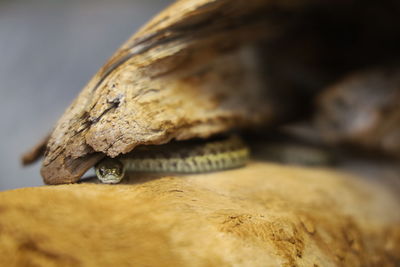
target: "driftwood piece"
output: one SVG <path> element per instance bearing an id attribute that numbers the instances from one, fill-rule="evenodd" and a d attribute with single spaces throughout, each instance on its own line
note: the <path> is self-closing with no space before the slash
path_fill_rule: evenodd
<path id="1" fill-rule="evenodd" d="M 382 152 L 388 155 L 400 157 L 400 68 L 379 68 L 374 70 L 363 71 L 351 74 L 327 89 L 318 99 L 318 109 L 316 113 L 316 121 L 319 129 L 326 142 L 336 144 L 340 143 L 350 144 L 368 150 Z"/>
<path id="2" fill-rule="evenodd" d="M 393 60 L 399 57 L 396 42 L 398 36 L 400 5 L 390 0 L 381 1 L 377 3 L 359 0 L 330 2 L 311 0 L 287 0 L 283 1 L 265 0 L 186 0 L 177 2 L 162 12 L 125 43 L 96 74 L 59 120 L 48 140 L 25 155 L 22 160 L 27 164 L 38 158 L 46 145 L 46 150 L 41 172 L 46 184 L 72 183 L 78 181 L 85 171 L 106 155 L 113 157 L 130 151 L 140 144 L 162 144 L 174 139 L 205 138 L 211 135 L 240 128 L 252 127 L 260 130 L 262 125 L 269 129 L 279 123 L 301 119 L 313 113 L 314 96 L 340 76 L 350 71 Z"/>
<path id="3" fill-rule="evenodd" d="M 279 8 L 297 8 L 308 1 L 290 1 L 279 3 L 272 1 L 255 1 L 200 0 L 196 1 L 179 1 L 154 18 L 151 22 L 126 42 L 88 84 L 58 122 L 47 143 L 47 148 L 41 172 L 46 184 L 55 184 L 76 182 L 88 168 L 105 155 L 113 157 L 130 151 L 139 144 L 161 144 L 173 139 L 186 139 L 194 137 L 206 137 L 218 133 L 271 120 L 274 114 L 269 103 L 275 102 L 272 98 L 266 99 L 258 69 L 257 46 L 253 41 L 262 40 L 276 33 L 276 25 L 283 25 L 285 21 L 279 17 Z M 25 155 L 31 162 L 38 153 Z"/>
<path id="4" fill-rule="evenodd" d="M 294 167 L 256 162 L 244 168 L 217 173 L 155 179 L 132 177 L 135 183 L 111 186 L 91 184 L 66 185 L 19 189 L 0 193 L 0 261 L 3 266 L 275 266 L 336 266 L 340 267 L 371 266 L 397 266 L 400 261 L 400 197 L 384 184 L 387 180 L 379 176 L 367 179 L 330 170 Z"/>

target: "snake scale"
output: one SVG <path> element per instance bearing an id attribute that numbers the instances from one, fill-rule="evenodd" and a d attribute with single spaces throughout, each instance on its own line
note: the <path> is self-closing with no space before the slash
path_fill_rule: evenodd
<path id="1" fill-rule="evenodd" d="M 240 167 L 245 165 L 249 157 L 249 149 L 238 136 L 231 136 L 227 137 L 221 137 L 204 140 L 199 140 L 175 141 L 162 145 L 150 145 L 138 147 L 130 153 L 113 158 L 106 158 L 99 162 L 95 167 L 95 172 L 100 181 L 111 184 L 119 183 L 123 178 L 126 172 L 150 172 L 173 173 L 200 173 L 218 171 Z"/>

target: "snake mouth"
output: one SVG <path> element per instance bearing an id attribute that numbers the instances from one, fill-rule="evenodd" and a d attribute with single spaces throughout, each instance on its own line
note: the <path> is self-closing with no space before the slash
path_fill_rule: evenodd
<path id="1" fill-rule="evenodd" d="M 103 183 L 110 184 L 115 184 L 119 183 L 122 179 L 123 177 L 110 174 L 111 175 L 99 176 L 98 175 L 99 180 Z"/>
<path id="2" fill-rule="evenodd" d="M 95 167 L 96 174 L 99 180 L 103 183 L 110 184 L 114 184 L 118 183 L 123 179 L 125 172 L 124 166 L 119 160 L 115 159 L 106 158 L 99 162 Z"/>

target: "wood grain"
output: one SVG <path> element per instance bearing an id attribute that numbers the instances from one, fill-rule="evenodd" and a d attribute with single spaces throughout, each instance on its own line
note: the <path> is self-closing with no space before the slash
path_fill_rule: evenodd
<path id="1" fill-rule="evenodd" d="M 161 144 L 173 139 L 181 140 L 196 137 L 206 137 L 233 129 L 258 125 L 272 120 L 276 113 L 272 109 L 273 99 L 267 97 L 259 65 L 256 41 L 265 40 L 277 33 L 277 25 L 284 25 L 285 21 L 279 9 L 296 8 L 304 2 L 288 1 L 279 4 L 274 1 L 260 1 L 193 0 L 179 1 L 163 11 L 124 44 L 97 73 L 65 112 L 56 125 L 47 143 L 47 147 L 41 173 L 46 184 L 55 184 L 76 182 L 86 170 L 101 158 L 97 152 L 113 157 L 130 151 L 140 144 Z"/>
<path id="2" fill-rule="evenodd" d="M 372 66 L 400 62 L 397 44 L 400 13 L 400 5 L 390 0 L 378 3 L 359 0 L 330 2 L 313 0 L 287 0 L 283 1 L 265 0 L 183 0 L 177 2 L 159 14 L 122 45 L 91 80 L 61 117 L 47 141 L 40 144 L 24 157 L 25 163 L 33 162 L 45 150 L 41 172 L 46 184 L 76 183 L 86 171 L 105 155 L 113 157 L 130 152 L 139 145 L 164 144 L 174 139 L 207 138 L 216 134 L 238 129 L 263 131 L 279 126 L 284 123 L 310 119 L 316 112 L 330 120 L 329 115 L 325 116 L 324 109 L 332 105 L 327 101 L 322 101 L 322 106 L 315 108 L 315 97 L 345 75 Z M 397 130 L 398 114 L 388 112 L 394 116 L 390 123 L 366 132 L 375 136 L 371 138 L 364 136 L 365 141 L 356 143 L 365 147 L 371 146 L 380 150 L 384 146 L 389 155 L 398 154 Z M 341 136 L 341 129 L 332 127 L 332 134 L 345 140 L 361 134 L 353 132 L 351 137 Z M 378 109 L 391 108 L 391 101 Z M 380 137 L 385 139 L 384 144 L 379 141 Z"/>

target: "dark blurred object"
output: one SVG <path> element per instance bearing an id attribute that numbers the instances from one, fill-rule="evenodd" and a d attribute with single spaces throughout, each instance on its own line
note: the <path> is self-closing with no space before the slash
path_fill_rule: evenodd
<path id="1" fill-rule="evenodd" d="M 400 2 L 391 0 L 379 1 L 365 1 L 355 0 L 351 1 L 320 2 L 315 5 L 310 5 L 299 12 L 281 12 L 281 16 L 286 16 L 287 22 L 275 39 L 265 42 L 261 57 L 264 63 L 264 76 L 270 98 L 274 99 L 274 111 L 286 122 L 284 126 L 297 125 L 302 121 L 308 128 L 305 138 L 317 143 L 327 142 L 330 146 L 341 144 L 353 150 L 370 151 L 379 157 L 383 154 L 400 157 L 400 49 Z M 317 118 L 317 130 L 312 127 L 313 118 Z M 268 124 L 267 132 L 272 130 Z M 282 120 L 278 120 L 278 124 L 282 125 Z M 298 136 L 304 137 L 304 133 Z"/>
<path id="2" fill-rule="evenodd" d="M 285 27 L 279 28 L 280 32 L 275 39 L 265 42 L 262 54 L 265 81 L 270 92 L 270 97 L 276 99 L 275 108 L 286 120 L 293 121 L 306 118 L 315 112 L 314 97 L 326 88 L 351 72 L 362 69 L 388 65 L 398 65 L 400 61 L 400 52 L 398 48 L 400 44 L 400 1 L 387 0 L 383 1 L 368 1 L 355 0 L 351 1 L 325 1 L 307 5 L 300 10 L 279 10 L 280 17 L 286 19 Z"/>
<path id="3" fill-rule="evenodd" d="M 369 150 L 381 151 L 389 155 L 394 155 L 400 158 L 400 68 L 391 69 L 383 68 L 379 68 L 350 74 L 334 85 L 325 90 L 318 99 L 318 108 L 316 112 L 316 121 L 325 141 L 332 143 L 341 143 L 354 145 Z"/>

